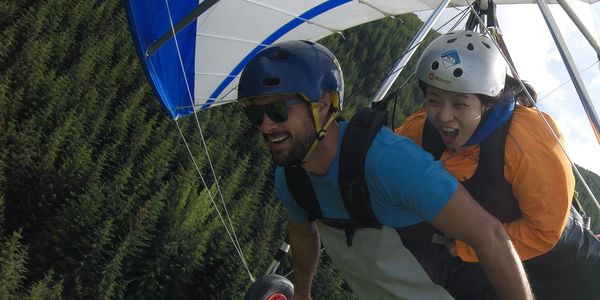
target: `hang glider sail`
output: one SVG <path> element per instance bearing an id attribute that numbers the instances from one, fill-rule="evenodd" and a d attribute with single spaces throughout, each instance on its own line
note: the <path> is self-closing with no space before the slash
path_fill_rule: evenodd
<path id="1" fill-rule="evenodd" d="M 431 0 L 363 0 L 359 1 L 341 0 L 320 1 L 316 0 L 299 1 L 295 0 L 207 0 L 201 1 L 175 0 L 126 0 L 125 5 L 133 36 L 147 76 L 160 99 L 173 118 L 187 115 L 195 111 L 230 102 L 235 101 L 238 76 L 249 59 L 265 47 L 277 41 L 300 39 L 316 41 L 331 34 L 338 33 L 348 28 L 381 18 L 406 13 L 434 9 L 441 1 Z M 494 1 L 498 4 L 535 3 L 531 0 L 525 1 Z M 451 5 L 466 5 L 460 1 Z"/>
<path id="2" fill-rule="evenodd" d="M 127 11 L 136 44 L 148 77 L 164 105 L 174 118 L 188 114 L 195 110 L 203 109 L 233 101 L 236 97 L 237 78 L 249 59 L 265 47 L 277 41 L 296 39 L 315 40 L 357 25 L 391 15 L 395 15 L 414 11 L 431 9 L 430 1 L 351 1 L 347 0 L 315 1 L 278 0 L 264 1 L 223 0 L 191 1 L 159 1 L 133 0 L 126 2 Z M 173 31 L 177 32 L 174 39 Z"/>
<path id="3" fill-rule="evenodd" d="M 450 1 L 446 0 L 302 0 L 125 0 L 125 7 L 136 47 L 148 79 L 163 105 L 174 119 L 205 109 L 236 101 L 238 77 L 248 61 L 261 50 L 276 42 L 301 39 L 315 41 L 327 36 L 364 23 L 386 17 L 425 10 L 435 10 L 430 19 L 406 49 L 413 49 L 427 33 L 435 21 L 434 15 L 447 6 L 465 7 L 471 0 Z M 234 232 L 230 235 L 228 227 L 233 228 L 229 219 L 229 225 L 223 222 L 253 282 L 253 277 L 246 263 Z M 382 99 L 394 80 L 395 76 L 388 76 L 374 99 Z M 493 0 L 497 5 L 510 4 L 538 3 L 545 0 Z M 396 73 L 403 67 L 405 62 L 399 61 L 391 72 Z M 546 1 L 564 4 L 567 0 Z M 597 135 L 600 142 L 599 126 L 595 126 Z M 589 4 L 600 0 L 582 0 Z M 410 54 L 401 59 L 408 61 Z M 596 42 L 595 49 L 600 49 Z"/>

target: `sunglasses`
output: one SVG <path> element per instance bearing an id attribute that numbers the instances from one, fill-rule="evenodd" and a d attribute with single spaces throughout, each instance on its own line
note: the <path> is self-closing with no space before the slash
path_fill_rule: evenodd
<path id="1" fill-rule="evenodd" d="M 244 106 L 244 111 L 249 121 L 254 125 L 261 125 L 263 121 L 264 114 L 266 113 L 269 118 L 273 121 L 278 123 L 286 121 L 288 119 L 288 115 L 287 111 L 289 106 L 297 104 L 307 102 L 300 96 L 294 96 L 296 97 L 283 101 L 278 101 L 263 105 L 258 105 L 252 104 L 250 100 L 246 100 L 242 102 Z"/>

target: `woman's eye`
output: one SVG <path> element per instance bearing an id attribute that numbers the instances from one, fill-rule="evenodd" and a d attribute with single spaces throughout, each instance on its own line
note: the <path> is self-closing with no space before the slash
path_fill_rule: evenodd
<path id="1" fill-rule="evenodd" d="M 428 105 L 432 106 L 436 106 L 438 105 L 438 101 L 432 99 L 428 99 L 427 102 Z"/>

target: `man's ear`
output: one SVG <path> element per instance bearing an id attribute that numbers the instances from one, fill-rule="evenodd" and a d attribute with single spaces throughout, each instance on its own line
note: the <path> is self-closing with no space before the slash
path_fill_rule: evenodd
<path id="1" fill-rule="evenodd" d="M 322 114 L 327 113 L 329 112 L 332 105 L 332 100 L 333 102 L 332 96 L 330 92 L 327 92 L 321 99 L 319 102 L 319 113 Z"/>

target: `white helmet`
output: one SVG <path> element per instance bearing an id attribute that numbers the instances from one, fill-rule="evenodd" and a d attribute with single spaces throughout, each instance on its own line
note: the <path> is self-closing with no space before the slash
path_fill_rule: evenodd
<path id="1" fill-rule="evenodd" d="M 416 74 L 418 78 L 427 84 L 445 90 L 459 93 L 482 94 L 493 97 L 497 97 L 504 88 L 506 72 L 506 63 L 491 39 L 473 31 L 454 31 L 441 36 L 432 41 L 424 51 L 420 58 L 416 68 Z"/>

